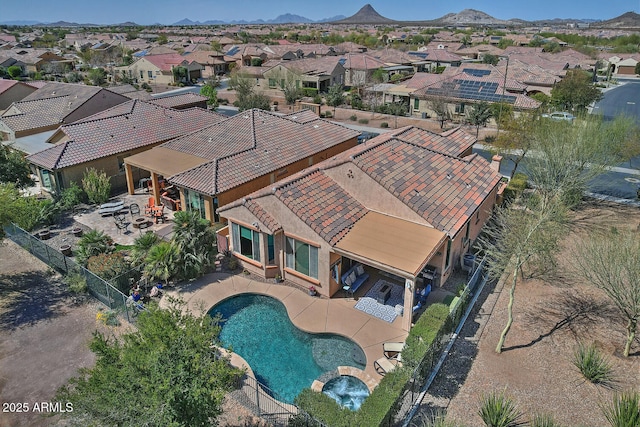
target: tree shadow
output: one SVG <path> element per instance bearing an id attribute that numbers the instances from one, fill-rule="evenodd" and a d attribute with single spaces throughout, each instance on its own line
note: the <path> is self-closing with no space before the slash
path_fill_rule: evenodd
<path id="1" fill-rule="evenodd" d="M 604 320 L 611 322 L 619 321 L 619 314 L 613 305 L 606 301 L 597 301 L 587 295 L 580 294 L 570 289 L 563 291 L 558 298 L 538 304 L 531 310 L 524 315 L 524 321 L 527 325 L 540 326 L 549 329 L 528 343 L 502 348 L 506 351 L 531 347 L 542 340 L 551 336 L 560 330 L 567 330 L 577 339 L 588 334 L 589 330 L 599 324 Z"/>
<path id="2" fill-rule="evenodd" d="M 50 277 L 46 272 L 31 271 L 24 273 L 0 275 L 0 298 L 3 302 L 4 307 L 0 307 L 0 330 L 10 331 L 23 326 L 32 325 L 40 321 L 54 318 L 63 314 L 60 310 L 67 305 L 71 304 L 71 299 L 65 286 Z"/>

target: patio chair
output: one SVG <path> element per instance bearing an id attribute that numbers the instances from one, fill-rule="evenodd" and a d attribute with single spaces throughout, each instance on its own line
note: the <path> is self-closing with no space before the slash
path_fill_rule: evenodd
<path id="1" fill-rule="evenodd" d="M 133 219 L 134 215 L 139 215 L 140 213 L 140 208 L 138 204 L 137 203 L 133 203 L 131 204 L 130 204 L 129 208 L 132 219 Z"/>
<path id="2" fill-rule="evenodd" d="M 383 353 L 387 359 L 393 360 L 397 360 L 399 361 L 401 357 L 401 353 L 405 346 L 405 342 L 384 342 L 383 345 Z"/>
<path id="3" fill-rule="evenodd" d="M 149 216 L 153 216 L 154 210 L 155 206 L 156 208 L 155 202 L 155 198 L 153 197 L 149 197 L 147 205 L 145 205 L 145 215 Z"/>
<path id="4" fill-rule="evenodd" d="M 117 228 L 119 233 L 121 233 L 123 229 L 124 231 L 125 229 L 124 233 L 126 234 L 129 232 L 128 229 L 129 223 L 127 222 L 116 220 L 115 219 L 115 224 Z"/>
<path id="5" fill-rule="evenodd" d="M 379 374 L 383 376 L 392 371 L 398 366 L 399 362 L 393 363 L 393 361 L 385 357 L 381 357 L 383 358 L 377 359 L 374 363 L 374 368 Z"/>

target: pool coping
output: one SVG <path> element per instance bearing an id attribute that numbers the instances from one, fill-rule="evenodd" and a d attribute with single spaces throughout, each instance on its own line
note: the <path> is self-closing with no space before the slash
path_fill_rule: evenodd
<path id="1" fill-rule="evenodd" d="M 332 379 L 342 376 L 352 376 L 362 381 L 368 388 L 370 393 L 372 393 L 379 381 L 373 378 L 361 369 L 349 366 L 340 366 L 335 370 L 330 372 L 330 376 L 326 373 L 321 376 L 324 380 L 317 379 L 313 381 L 311 388 L 313 391 L 322 392 L 325 384 Z"/>

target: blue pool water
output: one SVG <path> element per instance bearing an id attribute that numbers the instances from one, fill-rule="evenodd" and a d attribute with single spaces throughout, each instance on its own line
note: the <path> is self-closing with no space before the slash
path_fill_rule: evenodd
<path id="1" fill-rule="evenodd" d="M 370 393 L 366 384 L 358 378 L 347 375 L 342 375 L 328 381 L 323 387 L 322 392 L 335 400 L 342 406 L 354 411 L 358 410 L 363 402 Z"/>
<path id="2" fill-rule="evenodd" d="M 325 372 L 334 370 L 339 366 L 351 366 L 364 369 L 366 361 L 364 353 L 360 347 L 349 339 L 333 334 L 312 334 L 301 331 L 294 326 L 290 320 L 283 304 L 271 297 L 254 294 L 243 294 L 223 301 L 212 308 L 208 313 L 214 316 L 219 312 L 222 316 L 220 339 L 224 347 L 231 347 L 233 351 L 243 357 L 251 367 L 258 380 L 267 386 L 279 400 L 291 403 L 303 388 L 309 388 L 313 381 Z"/>

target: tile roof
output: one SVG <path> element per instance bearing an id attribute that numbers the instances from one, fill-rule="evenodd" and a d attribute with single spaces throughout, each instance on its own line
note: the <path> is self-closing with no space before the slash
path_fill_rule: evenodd
<path id="1" fill-rule="evenodd" d="M 154 98 L 148 102 L 152 104 L 162 106 L 168 108 L 178 108 L 182 106 L 187 105 L 205 102 L 209 99 L 204 96 L 198 94 L 192 93 L 185 93 L 176 95 L 159 98 Z"/>
<path id="2" fill-rule="evenodd" d="M 3 114 L 0 119 L 4 124 L 15 132 L 54 126 L 58 125 L 63 122 L 64 118 L 74 110 L 69 107 L 73 102 L 73 98 L 67 95 L 52 98 L 31 100 L 31 101 L 24 100 L 15 102 Z"/>
<path id="3" fill-rule="evenodd" d="M 278 63 L 288 69 L 306 75 L 331 75 L 339 64 L 340 58 L 333 56 L 325 56 L 327 57 L 308 58 L 291 61 L 284 61 Z"/>
<path id="4" fill-rule="evenodd" d="M 301 123 L 292 119 L 257 109 L 248 110 L 194 133 L 165 143 L 163 147 L 211 160 L 208 163 L 172 176 L 168 179 L 175 184 L 206 194 L 214 195 L 223 192 L 259 177 L 286 167 L 288 165 L 358 136 L 359 132 L 319 118 Z"/>
<path id="5" fill-rule="evenodd" d="M 177 53 L 164 53 L 166 54 L 161 54 L 145 55 L 143 58 L 151 63 L 157 67 L 164 72 L 171 72 L 172 67 L 180 65 L 184 62 L 190 62 L 184 57 Z"/>
<path id="6" fill-rule="evenodd" d="M 385 62 L 365 53 L 359 54 L 348 53 L 342 57 L 346 60 L 343 65 L 345 69 L 366 70 L 375 70 L 382 67 L 386 66 Z"/>
<path id="7" fill-rule="evenodd" d="M 243 205 L 263 224 L 273 233 L 282 230 L 282 226 L 257 202 L 249 199 L 250 200 L 243 200 Z"/>
<path id="8" fill-rule="evenodd" d="M 166 141 L 190 133 L 226 118 L 219 114 L 198 108 L 183 110 L 174 110 L 137 100 L 132 100 L 75 123 L 61 126 L 58 132 L 65 133 L 67 142 L 57 144 L 50 148 L 28 156 L 30 162 L 51 170 L 63 168 L 110 156 Z"/>
<path id="9" fill-rule="evenodd" d="M 364 216 L 368 211 L 365 207 L 322 171 L 316 171 L 279 187 L 275 193 L 277 198 L 281 200 L 292 212 L 308 225 L 326 241 L 332 245 L 338 242 L 360 218 Z"/>
<path id="10" fill-rule="evenodd" d="M 346 163 L 352 165 L 375 181 L 380 187 L 369 187 L 360 191 L 374 192 L 387 191 L 437 229 L 453 237 L 479 208 L 500 181 L 501 176 L 491 168 L 487 161 L 475 154 L 464 158 L 443 154 L 430 147 L 430 142 L 435 141 L 434 148 L 442 149 L 442 145 L 430 132 L 408 126 L 395 132 L 383 134 L 314 166 L 275 183 L 272 187 L 256 191 L 244 198 L 265 206 L 261 198 L 275 196 L 294 214 L 299 217 L 331 245 L 335 245 L 368 210 L 359 200 L 358 191 L 348 191 L 341 183 L 351 178 L 347 175 L 325 172 Z M 236 201 L 219 208 L 220 213 L 242 204 L 242 201 Z M 454 140 L 450 142 L 454 147 L 460 144 Z M 456 130 L 450 134 L 460 138 Z"/>

